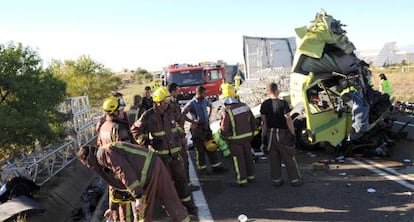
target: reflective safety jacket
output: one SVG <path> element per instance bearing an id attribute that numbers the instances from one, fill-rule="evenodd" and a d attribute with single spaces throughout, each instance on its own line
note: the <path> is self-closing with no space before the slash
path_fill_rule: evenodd
<path id="1" fill-rule="evenodd" d="M 255 119 L 249 107 L 245 103 L 240 102 L 234 103 L 227 105 L 225 105 L 225 109 L 222 111 L 221 120 L 220 126 L 221 132 L 220 136 L 225 140 L 234 141 L 250 139 L 254 136 L 255 126 Z"/>
<path id="2" fill-rule="evenodd" d="M 89 167 L 95 172 L 111 186 L 117 189 L 127 191 L 135 198 L 140 198 L 150 180 L 151 180 L 152 172 L 155 161 L 160 161 L 153 152 L 141 146 L 123 142 L 117 142 L 90 151 L 86 161 Z"/>
<path id="3" fill-rule="evenodd" d="M 97 141 L 97 145 L 100 146 L 106 145 L 111 143 L 116 142 L 122 141 L 132 143 L 136 143 L 135 140 L 130 131 L 128 121 L 124 119 L 120 119 L 107 115 L 106 118 L 105 122 L 101 125 L 99 129 Z"/>
<path id="4" fill-rule="evenodd" d="M 393 90 L 391 84 L 389 80 L 381 80 L 380 85 L 381 83 L 382 87 L 383 94 L 388 94 L 390 97 L 393 93 Z"/>
<path id="5" fill-rule="evenodd" d="M 241 82 L 241 78 L 242 79 L 240 75 L 238 73 L 234 78 L 234 86 L 236 90 L 238 90 L 240 86 Z"/>
<path id="6" fill-rule="evenodd" d="M 130 192 L 122 190 L 115 189 L 114 187 L 110 186 L 108 187 L 109 195 L 108 193 L 109 199 L 109 209 L 116 210 L 118 210 L 120 204 L 130 204 L 132 200 L 133 202 L 135 199 L 131 194 Z M 128 213 L 128 209 L 130 212 L 130 207 L 126 209 Z M 127 217 L 128 218 L 131 216 Z"/>
<path id="7" fill-rule="evenodd" d="M 146 111 L 139 120 L 135 122 L 131 128 L 132 133 L 135 139 L 142 145 L 142 141 L 149 140 L 147 139 L 152 138 L 150 144 L 155 151 L 161 156 L 166 155 L 177 155 L 180 153 L 182 146 L 182 138 L 185 134 L 184 129 L 180 125 L 180 119 L 181 113 L 174 113 L 170 105 L 164 113 L 158 112 L 152 108 L 152 109 Z"/>

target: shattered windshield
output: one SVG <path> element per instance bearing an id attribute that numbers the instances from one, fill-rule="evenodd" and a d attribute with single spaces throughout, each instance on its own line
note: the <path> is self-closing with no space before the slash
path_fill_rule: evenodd
<path id="1" fill-rule="evenodd" d="M 176 83 L 178 86 L 182 86 L 199 85 L 203 83 L 203 71 L 201 70 L 191 70 L 193 71 L 188 71 L 174 72 L 170 73 L 171 81 L 172 82 Z"/>

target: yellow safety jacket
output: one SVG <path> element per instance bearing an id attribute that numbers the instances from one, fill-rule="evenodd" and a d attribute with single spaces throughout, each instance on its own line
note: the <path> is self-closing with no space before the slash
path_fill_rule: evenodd
<path id="1" fill-rule="evenodd" d="M 389 80 L 381 80 L 380 85 L 381 83 L 382 87 L 383 94 L 388 94 L 390 97 L 393 93 L 393 90 L 391 84 Z"/>
<path id="2" fill-rule="evenodd" d="M 241 78 L 242 79 L 240 75 L 236 75 L 234 78 L 235 89 L 238 90 L 240 86 L 241 82 Z"/>

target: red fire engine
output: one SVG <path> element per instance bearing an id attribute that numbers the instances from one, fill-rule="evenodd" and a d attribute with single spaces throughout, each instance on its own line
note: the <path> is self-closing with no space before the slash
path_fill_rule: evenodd
<path id="1" fill-rule="evenodd" d="M 220 92 L 220 86 L 225 78 L 225 70 L 224 66 L 220 65 L 202 64 L 197 65 L 181 64 L 173 64 L 168 67 L 168 76 L 167 81 L 176 83 L 180 88 L 181 93 L 178 97 L 180 104 L 184 104 L 193 98 L 197 86 L 201 85 L 205 87 L 207 92 L 207 97 L 213 101 L 218 99 Z"/>

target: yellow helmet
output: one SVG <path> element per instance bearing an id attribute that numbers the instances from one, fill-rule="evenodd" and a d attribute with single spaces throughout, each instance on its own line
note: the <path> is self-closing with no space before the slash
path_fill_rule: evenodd
<path id="1" fill-rule="evenodd" d="M 218 148 L 219 145 L 218 145 L 217 141 L 213 138 L 209 140 L 204 142 L 204 144 L 206 148 L 209 152 L 215 152 Z"/>
<path id="2" fill-rule="evenodd" d="M 222 98 L 233 97 L 237 97 L 236 91 L 233 85 L 232 85 L 228 83 L 227 83 L 223 85 L 222 90 L 222 95 L 221 93 Z"/>
<path id="3" fill-rule="evenodd" d="M 105 114 L 112 114 L 119 109 L 119 98 L 115 97 L 112 96 L 105 99 L 103 105 L 103 110 Z"/>
<path id="4" fill-rule="evenodd" d="M 165 100 L 166 98 L 170 96 L 170 94 L 167 89 L 166 89 L 162 87 L 159 88 L 154 92 L 152 98 L 153 96 L 153 101 L 156 102 L 161 102 Z"/>

